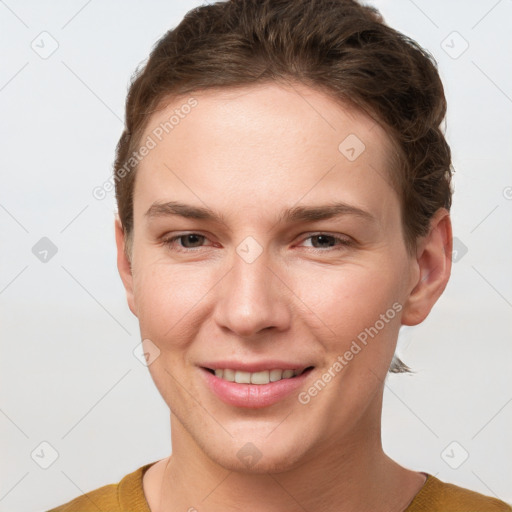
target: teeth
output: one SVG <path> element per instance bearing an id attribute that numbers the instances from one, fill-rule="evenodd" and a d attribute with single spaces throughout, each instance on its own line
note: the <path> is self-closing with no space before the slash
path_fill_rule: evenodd
<path id="1" fill-rule="evenodd" d="M 251 372 L 229 369 L 216 369 L 214 374 L 218 377 L 231 382 L 246 384 L 266 384 L 293 377 L 299 374 L 299 370 L 295 370 L 285 369 L 287 370 L 277 369 L 267 370 L 256 372 Z"/>
<path id="2" fill-rule="evenodd" d="M 270 381 L 272 382 L 276 381 L 281 380 L 281 379 L 283 375 L 283 370 L 277 369 L 272 369 L 274 370 L 270 370 L 269 375 Z"/>
<path id="3" fill-rule="evenodd" d="M 251 382 L 251 375 L 249 372 L 241 371 L 236 371 L 235 376 L 235 382 L 238 383 L 242 383 L 246 384 Z"/>
<path id="4" fill-rule="evenodd" d="M 267 384 L 270 382 L 269 375 L 269 371 L 267 370 L 268 371 L 264 371 L 256 372 L 252 373 L 250 379 L 252 384 Z"/>

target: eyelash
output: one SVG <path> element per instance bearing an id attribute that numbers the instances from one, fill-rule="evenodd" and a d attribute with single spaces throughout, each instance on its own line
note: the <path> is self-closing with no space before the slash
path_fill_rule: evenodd
<path id="1" fill-rule="evenodd" d="M 326 233 L 320 232 L 308 236 L 304 240 L 316 237 L 323 236 L 334 239 L 338 244 L 338 246 L 323 248 L 310 248 L 314 252 L 330 252 L 334 250 L 338 250 L 345 247 L 351 246 L 352 242 L 350 240 Z M 199 233 L 189 232 L 190 233 L 185 233 L 168 238 L 163 239 L 162 243 L 169 248 L 177 252 L 188 253 L 196 251 L 204 247 L 186 248 L 179 248 L 173 247 L 174 242 L 184 237 L 194 235 L 207 239 L 206 236 Z"/>

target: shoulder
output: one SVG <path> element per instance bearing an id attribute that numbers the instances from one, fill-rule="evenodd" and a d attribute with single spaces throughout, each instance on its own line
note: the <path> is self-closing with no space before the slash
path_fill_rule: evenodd
<path id="1" fill-rule="evenodd" d="M 118 484 L 109 484 L 81 495 L 64 504 L 50 510 L 47 512 L 86 512 L 96 510 L 108 510 L 114 512 L 120 511 L 117 495 Z"/>
<path id="2" fill-rule="evenodd" d="M 103 510 L 111 512 L 150 512 L 149 507 L 145 498 L 142 483 L 142 478 L 146 470 L 156 462 L 145 465 L 130 473 L 125 476 L 117 483 L 112 483 L 101 487 L 78 496 L 70 501 L 46 512 L 96 512 L 99 510 Z"/>
<path id="3" fill-rule="evenodd" d="M 489 496 L 449 483 L 444 482 L 429 474 L 424 485 L 407 508 L 405 512 L 448 512 L 512 512 L 512 506 L 501 500 L 494 497 Z"/>

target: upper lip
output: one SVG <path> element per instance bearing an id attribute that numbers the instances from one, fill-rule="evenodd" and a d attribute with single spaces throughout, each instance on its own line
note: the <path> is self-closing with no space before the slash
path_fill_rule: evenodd
<path id="1" fill-rule="evenodd" d="M 247 362 L 228 360 L 224 360 L 220 361 L 212 361 L 201 363 L 201 366 L 205 368 L 214 370 L 219 369 L 229 369 L 250 372 L 250 373 L 275 369 L 281 369 L 286 370 L 286 369 L 302 371 L 307 368 L 314 365 L 307 364 L 288 362 L 276 360 L 268 360 L 253 362 Z"/>

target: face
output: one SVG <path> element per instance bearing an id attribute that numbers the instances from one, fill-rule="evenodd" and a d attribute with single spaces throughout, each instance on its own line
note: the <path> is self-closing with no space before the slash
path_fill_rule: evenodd
<path id="1" fill-rule="evenodd" d="M 182 108 L 190 98 L 174 99 L 166 108 L 154 114 L 141 141 L 150 136 L 156 144 L 140 162 L 134 192 L 134 225 L 130 272 L 122 254 L 123 234 L 118 225 L 119 263 L 131 310 L 139 319 L 142 338 L 149 344 L 151 376 L 183 432 L 212 460 L 228 469 L 259 472 L 291 468 L 343 441 L 356 443 L 380 425 L 380 410 L 384 380 L 394 352 L 401 323 L 414 323 L 429 310 L 438 296 L 416 297 L 422 261 L 406 253 L 398 197 L 387 180 L 390 145 L 384 130 L 369 117 L 305 86 L 287 87 L 269 84 L 196 93 L 193 108 Z M 167 134 L 160 128 L 177 110 L 181 113 Z M 292 378 L 278 370 L 308 370 Z M 248 465 L 246 455 L 258 464 Z"/>

